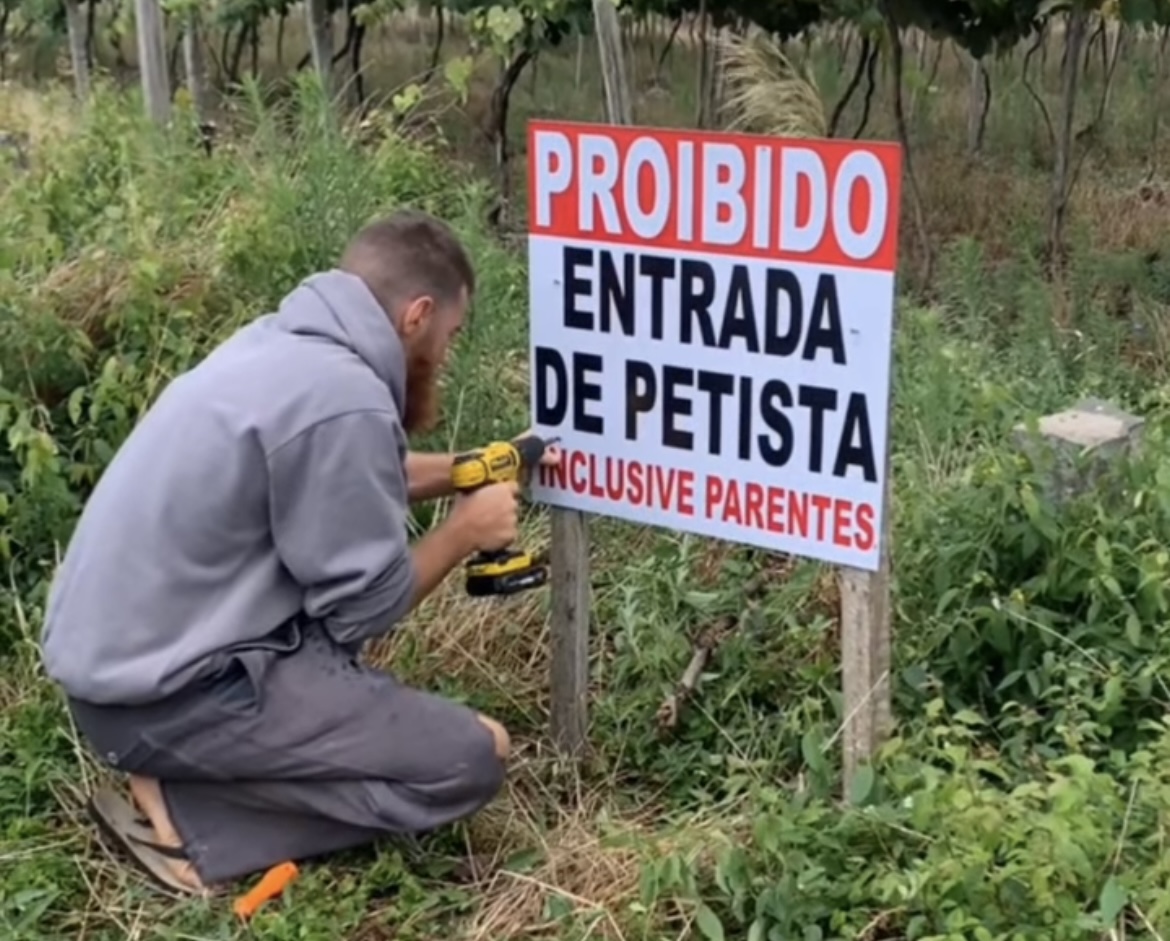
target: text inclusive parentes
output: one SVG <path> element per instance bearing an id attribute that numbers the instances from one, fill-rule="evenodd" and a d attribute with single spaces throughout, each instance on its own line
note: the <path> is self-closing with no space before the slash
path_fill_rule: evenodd
<path id="1" fill-rule="evenodd" d="M 841 549 L 871 550 L 876 539 L 875 510 L 871 503 L 806 492 L 778 485 L 768 485 L 713 473 L 699 474 L 689 469 L 668 467 L 634 458 L 601 456 L 577 450 L 565 451 L 562 462 L 554 467 L 542 466 L 538 472 L 541 485 L 606 502 L 674 513 L 691 519 L 697 515 L 723 524 L 823 543 L 830 542 Z"/>

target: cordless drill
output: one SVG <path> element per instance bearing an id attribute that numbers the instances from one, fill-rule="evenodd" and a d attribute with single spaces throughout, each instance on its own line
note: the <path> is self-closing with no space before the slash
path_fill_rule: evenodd
<path id="1" fill-rule="evenodd" d="M 546 441 L 536 436 L 527 436 L 512 442 L 494 442 L 483 448 L 455 455 L 452 467 L 452 485 L 457 492 L 466 494 L 492 484 L 517 481 L 539 462 L 545 451 L 556 439 Z M 547 568 L 526 551 L 512 548 L 490 552 L 479 552 L 467 562 L 465 587 L 468 594 L 475 597 L 509 595 L 542 586 L 547 580 Z"/>

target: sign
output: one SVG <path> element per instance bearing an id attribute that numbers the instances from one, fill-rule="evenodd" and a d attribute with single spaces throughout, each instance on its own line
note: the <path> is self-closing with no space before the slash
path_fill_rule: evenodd
<path id="1" fill-rule="evenodd" d="M 869 570 L 878 568 L 886 466 L 893 316 L 902 154 L 896 144 L 774 138 L 683 130 L 533 121 L 528 129 L 531 400 L 535 430 L 561 439 L 565 461 L 534 479 L 533 496 L 546 504 L 699 534 Z"/>

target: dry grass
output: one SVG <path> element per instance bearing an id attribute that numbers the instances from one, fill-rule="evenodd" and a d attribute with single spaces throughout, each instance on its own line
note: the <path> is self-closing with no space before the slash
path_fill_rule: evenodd
<path id="1" fill-rule="evenodd" d="M 426 686 L 442 679 L 457 680 L 462 688 L 485 691 L 493 700 L 507 702 L 516 712 L 530 714 L 546 697 L 548 665 L 548 630 L 545 593 L 533 591 L 508 598 L 477 599 L 466 595 L 460 573 L 455 573 L 392 635 L 370 646 L 369 661 L 383 667 L 406 663 L 411 681 Z M 537 555 L 547 550 L 548 536 L 547 521 L 525 528 L 520 544 Z M 532 717 L 532 722 L 540 722 L 545 712 Z"/>
<path id="2" fill-rule="evenodd" d="M 550 903 L 574 918 L 589 938 L 625 941 L 629 914 L 637 907 L 642 869 L 650 861 L 681 853 L 696 867 L 711 865 L 718 850 L 730 844 L 732 831 L 740 822 L 713 818 L 688 820 L 685 825 L 663 829 L 660 809 L 650 806 L 628 809 L 616 816 L 612 811 L 613 784 L 580 798 L 570 807 L 561 809 L 553 825 L 541 834 L 533 834 L 539 862 L 522 872 L 518 867 L 501 869 L 482 881 L 479 889 L 480 901 L 462 936 L 467 941 L 513 941 L 564 936 L 558 920 L 550 915 Z M 661 922 L 678 914 L 666 906 L 652 916 Z"/>
<path id="3" fill-rule="evenodd" d="M 1165 185 L 1146 178 L 1139 181 L 1121 181 L 1092 176 L 1084 182 L 1076 195 L 1079 203 L 1086 207 L 1092 207 L 1095 242 L 1099 241 L 1100 247 L 1107 251 L 1146 250 L 1158 245 L 1165 240 L 1168 231 L 1167 192 Z"/>
<path id="4" fill-rule="evenodd" d="M 78 119 L 78 108 L 67 87 L 40 88 L 32 89 L 10 82 L 2 82 L 0 86 L 0 131 L 11 132 L 28 135 L 30 145 L 34 148 L 65 136 L 75 127 Z"/>
<path id="5" fill-rule="evenodd" d="M 549 668 L 549 626 L 547 591 L 532 591 L 504 598 L 475 598 L 466 594 L 461 573 L 455 572 L 392 634 L 370 645 L 366 653 L 371 664 L 401 672 L 412 683 L 427 687 L 445 681 L 506 707 L 513 715 L 523 716 L 526 728 L 543 730 L 548 720 Z M 599 539 L 592 561 L 594 608 L 605 605 L 608 580 L 629 560 L 650 547 L 660 535 L 651 528 L 623 533 L 620 556 L 607 551 Z M 548 519 L 532 516 L 522 525 L 519 545 L 547 563 L 550 540 Z M 711 561 L 702 568 L 710 577 L 734 547 L 713 540 L 710 544 Z M 448 507 L 440 500 L 435 513 L 443 515 Z"/>
<path id="6" fill-rule="evenodd" d="M 728 129 L 785 137 L 823 137 L 827 135 L 827 122 L 822 98 L 811 73 L 795 66 L 771 36 L 757 33 L 742 37 L 726 31 L 719 40 L 727 86 L 724 108 L 729 117 Z"/>
<path id="7" fill-rule="evenodd" d="M 138 289 L 135 284 L 137 259 L 123 255 L 115 255 L 101 248 L 58 264 L 38 287 L 34 295 L 59 321 L 83 329 L 93 342 L 100 343 L 100 336 L 110 319 L 124 313 Z M 166 291 L 158 297 L 160 305 L 172 310 L 181 310 L 212 293 L 216 282 L 214 259 L 214 240 L 210 234 L 217 226 L 208 225 L 208 237 L 184 241 L 181 252 L 176 251 L 170 259 L 176 268 L 173 277 L 169 278 Z"/>
<path id="8" fill-rule="evenodd" d="M 504 869 L 493 874 L 480 888 L 481 903 L 463 934 L 467 941 L 490 941 L 558 936 L 556 921 L 548 917 L 548 901 L 554 897 L 564 901 L 576 916 L 594 922 L 594 938 L 619 939 L 625 937 L 614 913 L 626 909 L 636 897 L 645 850 L 638 842 L 648 840 L 642 824 L 635 819 L 623 819 L 617 827 L 625 840 L 606 839 L 598 832 L 600 811 L 590 803 L 564 814 L 556 826 L 540 839 L 539 850 L 543 860 L 528 873 Z"/>

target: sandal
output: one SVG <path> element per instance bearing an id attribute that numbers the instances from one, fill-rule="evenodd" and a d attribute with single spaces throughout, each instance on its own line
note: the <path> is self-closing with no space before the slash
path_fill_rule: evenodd
<path id="1" fill-rule="evenodd" d="M 190 886 L 175 875 L 169 863 L 176 861 L 187 861 L 186 851 L 182 848 L 163 845 L 158 843 L 152 826 L 128 801 L 111 789 L 101 787 L 87 800 L 87 808 L 92 818 L 105 836 L 124 850 L 162 887 L 186 896 L 200 896 L 208 894 L 206 890 Z"/>

